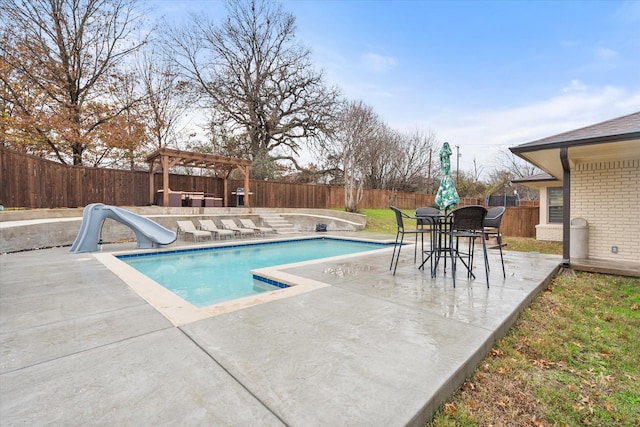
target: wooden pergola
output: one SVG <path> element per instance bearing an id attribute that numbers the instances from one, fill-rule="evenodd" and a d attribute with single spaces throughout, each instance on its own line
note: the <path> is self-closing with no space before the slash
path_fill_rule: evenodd
<path id="1" fill-rule="evenodd" d="M 163 205 L 167 207 L 169 200 L 169 170 L 174 166 L 195 167 L 214 170 L 217 176 L 222 178 L 224 190 L 223 195 L 223 206 L 228 207 L 227 192 L 227 180 L 232 170 L 237 167 L 244 176 L 244 200 L 245 206 L 250 207 L 249 196 L 249 172 L 252 162 L 249 160 L 231 157 L 209 154 L 190 152 L 167 148 L 161 148 L 147 156 L 146 160 L 149 165 L 150 189 L 150 203 L 154 202 L 155 191 L 154 180 L 154 174 L 157 170 L 161 169 L 163 173 Z"/>

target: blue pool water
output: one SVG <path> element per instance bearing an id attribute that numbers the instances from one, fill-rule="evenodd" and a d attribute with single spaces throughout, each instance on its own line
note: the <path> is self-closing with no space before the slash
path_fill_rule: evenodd
<path id="1" fill-rule="evenodd" d="M 238 245 L 226 247 L 190 249 L 165 253 L 150 253 L 117 256 L 121 260 L 197 307 L 202 307 L 277 289 L 286 285 L 272 284 L 253 277 L 249 270 L 296 262 L 305 261 L 384 248 L 385 244 L 326 238 Z"/>

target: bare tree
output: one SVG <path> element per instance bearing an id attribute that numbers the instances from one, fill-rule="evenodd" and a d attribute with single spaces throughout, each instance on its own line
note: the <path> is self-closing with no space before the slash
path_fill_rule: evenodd
<path id="1" fill-rule="evenodd" d="M 473 161 L 473 170 L 469 173 L 471 174 L 471 178 L 476 182 L 480 182 L 480 178 L 484 170 L 484 167 L 478 164 L 476 158 L 474 158 Z"/>
<path id="2" fill-rule="evenodd" d="M 437 139 L 435 135 L 432 131 L 424 131 L 417 129 L 409 133 L 401 134 L 398 147 L 400 154 L 397 158 L 394 167 L 393 179 L 387 188 L 396 190 L 413 192 L 422 189 L 426 191 L 428 173 L 430 158 L 430 153 L 434 148 L 437 143 Z M 432 173 L 437 172 L 440 165 L 432 167 Z"/>
<path id="3" fill-rule="evenodd" d="M 330 132 L 339 90 L 325 87 L 322 73 L 315 71 L 311 65 L 310 51 L 295 42 L 295 18 L 275 2 L 267 0 L 227 1 L 228 16 L 220 26 L 202 17 L 193 17 L 193 21 L 187 29 L 173 31 L 170 41 L 174 56 L 185 75 L 198 85 L 211 109 L 213 116 L 211 129 L 217 134 L 231 136 L 225 140 L 220 137 L 218 143 L 226 144 L 226 154 L 249 155 L 252 159 L 265 162 L 287 159 L 299 168 L 296 158 L 303 145 Z"/>
<path id="4" fill-rule="evenodd" d="M 357 212 L 359 203 L 362 199 L 367 170 L 371 171 L 371 160 L 379 153 L 378 149 L 384 138 L 386 129 L 382 121 L 375 113 L 372 108 L 359 101 L 352 101 L 344 104 L 340 114 L 340 119 L 333 137 L 324 141 L 316 148 L 323 153 L 324 171 L 331 171 L 345 186 L 345 209 L 350 212 Z"/>
<path id="5" fill-rule="evenodd" d="M 316 152 L 322 156 L 322 169 L 316 173 L 334 176 L 334 182 L 348 183 L 349 174 L 356 177 L 358 184 L 365 188 L 404 191 L 428 191 L 429 174 L 438 175 L 439 165 L 432 163 L 431 153 L 437 143 L 436 135 L 430 131 L 415 130 L 406 134 L 389 128 L 371 108 L 360 101 L 351 101 L 344 104 L 337 127 L 337 131 L 332 138 L 321 141 L 316 145 Z M 354 160 L 349 167 L 345 162 L 345 158 Z"/>
<path id="6" fill-rule="evenodd" d="M 497 164 L 498 164 L 498 169 L 503 169 L 511 173 L 514 178 L 523 178 L 543 172 L 539 168 L 517 156 L 507 149 L 501 151 Z"/>
<path id="7" fill-rule="evenodd" d="M 0 43 L 0 68 L 9 72 L 0 74 L 2 102 L 11 112 L 19 132 L 27 133 L 30 142 L 46 146 L 60 162 L 66 163 L 71 157 L 74 165 L 82 164 L 83 153 L 96 140 L 95 135 L 101 132 L 101 138 L 113 139 L 104 125 L 131 106 L 113 105 L 110 94 L 119 91 L 119 71 L 117 67 L 132 52 L 145 43 L 136 30 L 140 27 L 143 15 L 135 12 L 136 0 L 0 0 L 0 18 L 2 43 Z"/>
<path id="8" fill-rule="evenodd" d="M 498 161 L 498 166 L 489 174 L 488 185 L 488 194 L 503 189 L 505 191 L 512 192 L 516 191 L 521 198 L 527 200 L 536 200 L 540 197 L 537 191 L 521 185 L 511 183 L 512 180 L 525 178 L 542 172 L 540 169 L 518 157 L 508 150 L 502 151 Z"/>
<path id="9" fill-rule="evenodd" d="M 183 128 L 184 120 L 187 110 L 187 105 L 193 100 L 190 96 L 193 90 L 188 82 L 180 79 L 174 63 L 156 49 L 143 50 L 138 57 L 137 70 L 140 79 L 141 89 L 144 94 L 143 103 L 143 113 L 147 124 L 150 142 L 149 149 L 153 150 L 161 148 L 171 144 L 177 145 L 178 136 Z"/>
<path id="10" fill-rule="evenodd" d="M 366 146 L 360 147 L 363 151 L 361 154 L 362 160 L 363 180 L 365 188 L 380 189 L 393 188 L 397 172 L 397 167 L 402 161 L 403 156 L 402 149 L 402 134 L 379 122 L 379 128 L 377 138 L 371 138 Z"/>
<path id="11" fill-rule="evenodd" d="M 380 122 L 378 137 L 369 141 L 367 146 L 360 147 L 364 150 L 362 154 L 363 162 L 364 184 L 365 188 L 386 189 L 404 191 L 427 191 L 427 185 L 430 157 L 430 152 L 436 144 L 436 138 L 434 132 L 424 132 L 420 130 L 405 133 L 393 130 Z M 438 166 L 432 168 L 432 173 L 437 173 Z"/>

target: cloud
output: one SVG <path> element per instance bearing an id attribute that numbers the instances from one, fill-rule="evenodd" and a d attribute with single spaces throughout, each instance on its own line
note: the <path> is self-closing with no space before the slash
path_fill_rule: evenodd
<path id="1" fill-rule="evenodd" d="M 384 72 L 393 69 L 397 64 L 397 59 L 393 57 L 385 56 L 373 53 L 369 53 L 361 55 L 361 61 L 367 69 L 369 69 L 375 72 Z"/>
<path id="2" fill-rule="evenodd" d="M 605 47 L 595 47 L 592 51 L 590 62 L 581 67 L 580 71 L 591 72 L 600 72 L 609 71 L 613 69 L 621 67 L 621 58 L 619 52 L 613 49 Z"/>
<path id="3" fill-rule="evenodd" d="M 583 92 L 587 90 L 589 88 L 579 80 L 576 79 L 571 81 L 570 85 L 563 88 L 562 87 L 562 92 L 564 93 L 579 92 Z"/>
<path id="4" fill-rule="evenodd" d="M 346 57 L 336 50 L 319 44 L 314 49 L 313 53 L 315 64 L 325 73 L 327 84 L 332 85 L 337 85 L 348 98 L 359 100 L 385 98 L 392 98 L 397 90 L 395 84 L 389 85 L 383 85 L 368 77 L 364 79 L 362 70 L 357 67 Z M 366 69 L 379 73 L 392 69 L 397 65 L 397 59 L 374 54 L 361 55 L 360 61 Z"/>
<path id="5" fill-rule="evenodd" d="M 601 48 L 597 48 L 595 52 L 595 56 L 596 60 L 601 61 L 608 61 L 613 60 L 618 58 L 618 52 L 612 49 L 608 48 L 600 47 Z"/>
<path id="6" fill-rule="evenodd" d="M 461 159 L 460 168 L 464 170 L 471 170 L 474 158 L 487 171 L 499 166 L 498 161 L 501 152 L 510 147 L 586 126 L 635 112 L 640 111 L 640 91 L 634 91 L 614 86 L 590 87 L 574 79 L 567 87 L 561 89 L 557 96 L 531 104 L 495 110 L 477 111 L 451 111 L 430 118 L 418 127 L 433 129 L 440 141 L 447 141 L 451 144 L 460 146 Z"/>

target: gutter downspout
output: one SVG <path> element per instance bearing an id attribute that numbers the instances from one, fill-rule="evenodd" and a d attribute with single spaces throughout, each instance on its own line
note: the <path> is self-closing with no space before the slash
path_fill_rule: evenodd
<path id="1" fill-rule="evenodd" d="M 568 159 L 568 147 L 564 147 L 560 149 L 560 158 L 563 170 L 563 262 L 563 267 L 569 268 L 570 264 L 570 174 L 570 167 Z"/>

